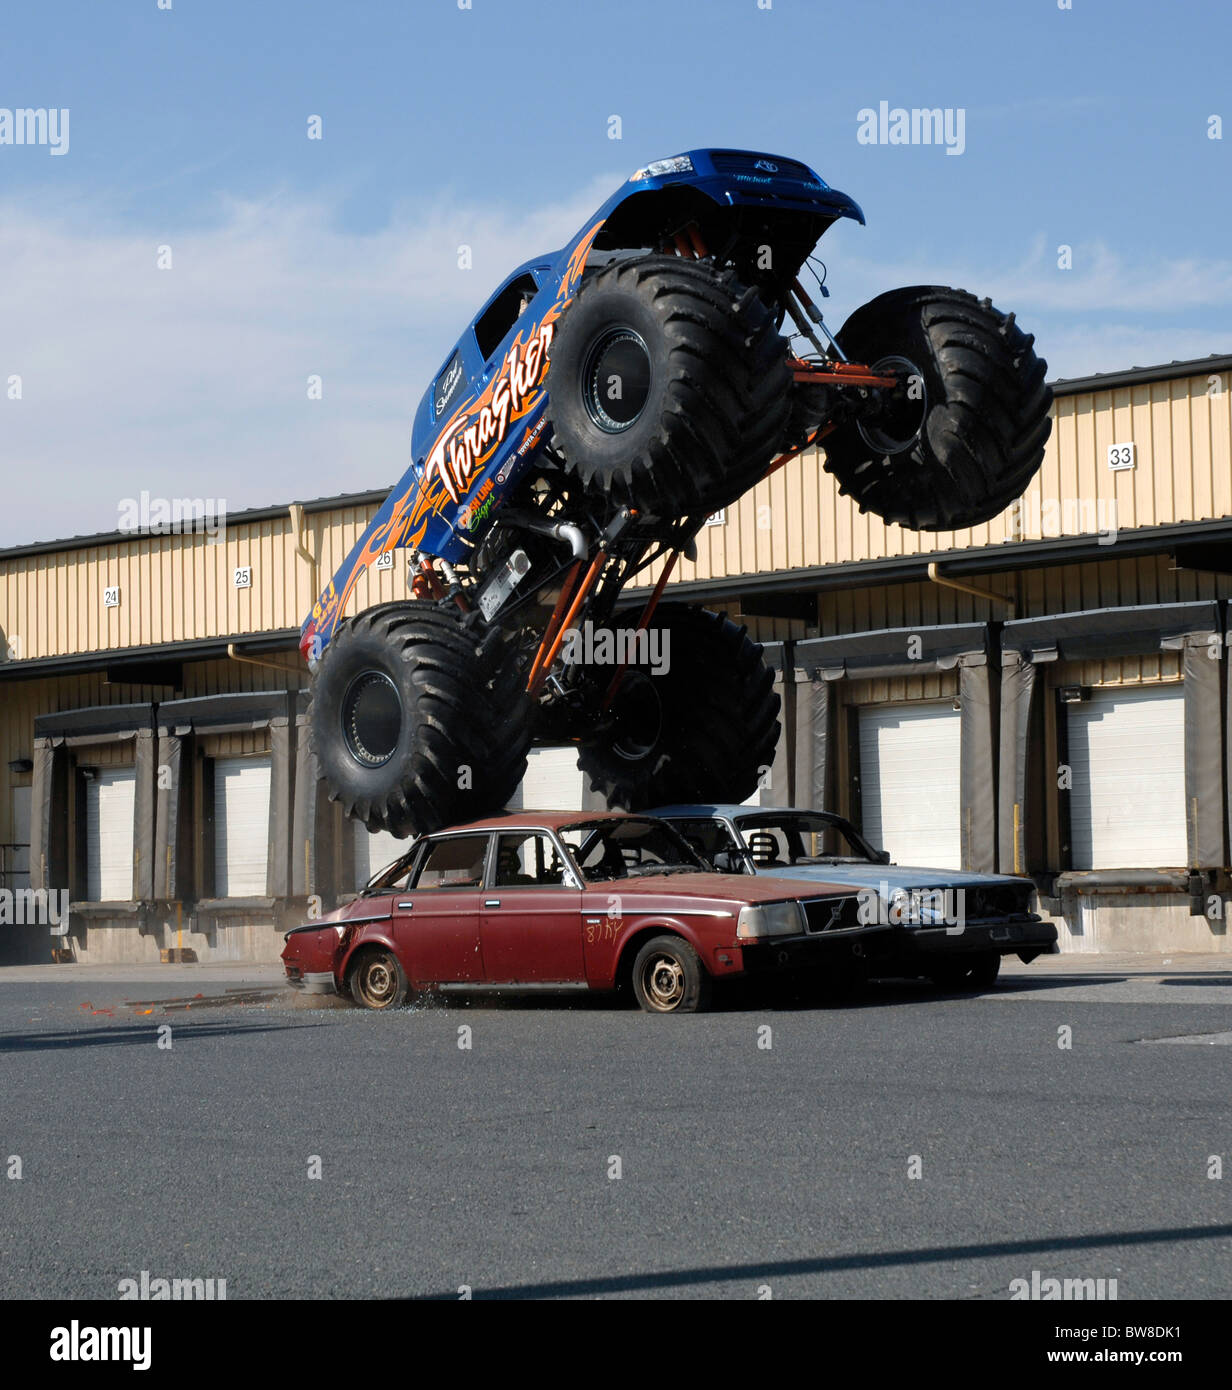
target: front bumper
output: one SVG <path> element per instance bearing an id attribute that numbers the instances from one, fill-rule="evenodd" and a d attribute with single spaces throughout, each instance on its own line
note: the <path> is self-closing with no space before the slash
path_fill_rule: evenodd
<path id="1" fill-rule="evenodd" d="M 961 929 L 941 927 L 898 928 L 895 932 L 893 954 L 896 962 L 906 965 L 934 960 L 938 958 L 992 952 L 1002 956 L 1019 955 L 1032 959 L 1037 955 L 1056 952 L 1057 946 L 1057 928 L 1033 914 L 1023 914 L 1011 918 L 987 920 L 963 925 Z"/>
<path id="2" fill-rule="evenodd" d="M 287 966 L 286 971 L 288 983 L 294 988 L 308 994 L 338 994 L 337 984 L 332 972 L 302 972 L 296 967 Z"/>
<path id="3" fill-rule="evenodd" d="M 761 975 L 805 970 L 854 961 L 865 961 L 872 965 L 891 960 L 894 949 L 894 932 L 887 927 L 869 930 L 812 934 L 797 936 L 741 941 L 744 972 L 750 975 Z"/>

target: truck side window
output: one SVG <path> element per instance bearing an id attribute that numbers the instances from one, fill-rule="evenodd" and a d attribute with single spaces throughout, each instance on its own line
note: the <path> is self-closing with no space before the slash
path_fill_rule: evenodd
<path id="1" fill-rule="evenodd" d="M 517 320 L 525 302 L 534 297 L 538 288 L 533 276 L 527 273 L 513 279 L 497 296 L 475 324 L 475 333 L 480 353 L 485 361 L 490 358 Z"/>

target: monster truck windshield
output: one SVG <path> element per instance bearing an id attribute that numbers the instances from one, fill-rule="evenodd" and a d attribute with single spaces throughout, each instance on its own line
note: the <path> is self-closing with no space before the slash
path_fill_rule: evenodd
<path id="1" fill-rule="evenodd" d="M 705 866 L 681 837 L 665 823 L 654 819 L 630 818 L 578 824 L 562 828 L 560 835 L 586 881 L 591 883 L 673 872 L 705 872 Z"/>

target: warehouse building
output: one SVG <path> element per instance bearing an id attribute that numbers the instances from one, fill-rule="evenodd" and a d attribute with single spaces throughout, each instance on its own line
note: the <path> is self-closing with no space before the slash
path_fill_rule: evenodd
<path id="1" fill-rule="evenodd" d="M 815 450 L 792 461 L 702 529 L 696 561 L 682 562 L 669 584 L 675 596 L 738 614 L 767 646 L 783 695 L 783 733 L 762 802 L 828 808 L 846 814 L 899 862 L 1030 874 L 1067 950 L 1225 950 L 1231 808 L 1228 760 L 1232 707 L 1227 671 L 1232 565 L 1232 355 L 1055 383 L 1054 428 L 1042 469 L 1024 498 L 990 523 L 962 532 L 918 535 L 861 513 L 838 491 Z M 321 793 L 305 731 L 306 674 L 296 649 L 300 620 L 385 496 L 375 492 L 232 514 L 223 531 L 118 532 L 0 550 L 0 960 L 154 961 L 176 947 L 206 959 L 276 959 L 283 929 L 352 892 L 401 846 L 346 822 Z M 571 749 L 536 749 L 520 798 L 528 806 L 588 804 Z M 354 609 L 401 597 L 402 569 L 391 561 L 362 579 Z M 65 893 L 67 930 L 55 935 L 43 917 Z"/>

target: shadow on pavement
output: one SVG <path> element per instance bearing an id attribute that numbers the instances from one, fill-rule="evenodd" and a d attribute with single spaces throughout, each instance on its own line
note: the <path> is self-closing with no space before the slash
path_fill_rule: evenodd
<path id="1" fill-rule="evenodd" d="M 159 1024 L 152 1019 L 147 1023 L 136 1025 L 104 1026 L 77 1030 L 0 1034 L 0 1053 L 15 1053 L 103 1046 L 132 1045 L 150 1046 L 155 1041 Z M 177 1046 L 188 1040 L 264 1033 L 296 1028 L 324 1026 L 319 1023 L 255 1024 L 190 1023 L 176 1022 L 174 1040 Z"/>
<path id="2" fill-rule="evenodd" d="M 618 1294 L 641 1290 L 660 1290 L 723 1282 L 897 1267 L 1017 1255 L 1028 1255 L 1232 1238 L 1232 1225 L 1172 1228 L 1143 1231 L 1117 1232 L 964 1245 L 944 1246 L 894 1252 L 868 1252 L 834 1256 L 688 1268 L 679 1270 L 473 1289 L 473 1299 L 531 1299 Z M 421 1296 L 423 1300 L 457 1300 L 456 1290 Z"/>

